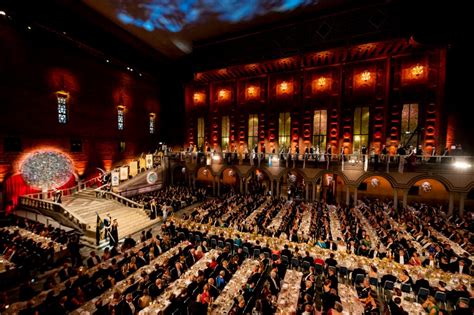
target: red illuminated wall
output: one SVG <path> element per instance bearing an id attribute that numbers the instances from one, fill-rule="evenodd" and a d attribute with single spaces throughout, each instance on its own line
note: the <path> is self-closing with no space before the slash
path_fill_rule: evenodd
<path id="1" fill-rule="evenodd" d="M 236 119 L 231 119 L 231 136 L 235 131 L 235 140 L 241 145 L 247 145 L 248 114 L 259 114 L 259 142 L 265 144 L 268 153 L 273 142 L 278 149 L 278 127 L 279 114 L 283 112 L 291 112 L 291 141 L 293 150 L 297 143 L 303 153 L 306 145 L 311 145 L 313 130 L 313 120 L 314 110 L 327 109 L 327 144 L 331 144 L 333 153 L 339 153 L 343 146 L 347 154 L 352 152 L 354 114 L 355 107 L 369 107 L 370 114 L 369 129 L 369 147 L 379 152 L 385 144 L 394 154 L 400 141 L 401 117 L 403 104 L 412 103 L 419 103 L 419 125 L 424 129 L 420 136 L 425 152 L 431 152 L 431 147 L 441 148 L 446 140 L 447 120 L 441 117 L 443 99 L 445 56 L 444 49 L 421 49 L 415 53 L 405 40 L 385 43 L 374 43 L 332 50 L 322 53 L 310 53 L 302 57 L 292 57 L 250 65 L 232 66 L 226 69 L 212 70 L 200 73 L 200 79 L 187 85 L 189 90 L 204 93 L 206 98 L 211 98 L 211 103 L 194 104 L 187 99 L 188 134 L 187 142 L 193 142 L 196 132 L 193 128 L 197 116 L 209 112 L 220 117 L 232 109 Z M 212 102 L 217 94 L 216 89 L 224 88 L 234 92 L 226 103 Z M 220 134 L 213 131 L 220 130 L 212 119 L 208 127 L 212 131 L 213 142 L 220 143 Z M 422 66 L 423 72 L 415 75 L 413 70 L 414 66 Z M 285 83 L 285 91 L 281 90 Z M 401 52 L 397 56 L 395 51 Z"/>
<path id="2" fill-rule="evenodd" d="M 53 148 L 68 154 L 73 161 L 77 173 L 81 176 L 94 172 L 96 167 L 108 169 L 116 162 L 134 157 L 140 153 L 156 148 L 160 123 L 160 97 L 157 82 L 152 77 L 130 72 L 117 65 L 94 56 L 77 47 L 56 38 L 41 39 L 33 33 L 27 34 L 7 25 L 2 25 L 0 36 L 0 46 L 9 48 L 2 52 L 0 60 L 0 69 L 2 84 L 0 84 L 0 100 L 2 111 L 0 118 L 0 188 L 3 182 L 18 171 L 16 163 L 25 153 L 42 148 Z M 59 90 L 67 93 L 68 119 L 67 124 L 59 124 L 57 118 L 57 101 L 56 94 Z M 117 105 L 123 105 L 125 109 L 125 127 L 122 132 L 117 129 Z M 21 143 L 21 151 L 8 151 L 5 145 L 6 138 L 18 139 Z M 155 132 L 154 136 L 149 133 L 149 113 L 156 113 Z M 82 142 L 81 152 L 71 152 L 71 140 Z M 125 141 L 125 152 L 119 152 L 120 141 Z"/>

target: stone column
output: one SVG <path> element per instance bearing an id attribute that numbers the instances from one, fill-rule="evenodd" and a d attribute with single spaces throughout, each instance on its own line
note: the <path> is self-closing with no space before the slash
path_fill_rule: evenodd
<path id="1" fill-rule="evenodd" d="M 277 182 L 276 195 L 274 196 L 279 197 L 280 195 L 280 181 L 278 178 Z"/>
<path id="2" fill-rule="evenodd" d="M 320 201 L 320 194 L 321 186 L 319 186 L 315 185 L 317 186 L 316 189 L 316 201 Z"/>
<path id="3" fill-rule="evenodd" d="M 215 177 L 213 177 L 213 196 L 216 196 L 216 184 Z"/>
<path id="4" fill-rule="evenodd" d="M 449 199 L 448 216 L 449 216 L 453 215 L 454 205 L 454 194 L 453 192 L 449 192 Z"/>
<path id="5" fill-rule="evenodd" d="M 350 203 L 350 188 L 347 184 L 346 186 L 346 205 L 349 205 Z"/>
<path id="6" fill-rule="evenodd" d="M 408 193 L 408 189 L 404 189 L 402 190 L 403 194 L 403 202 L 402 204 L 404 208 L 407 207 L 407 201 Z"/>
<path id="7" fill-rule="evenodd" d="M 358 189 L 356 186 L 354 189 L 354 205 L 357 205 L 357 199 Z"/>
<path id="8" fill-rule="evenodd" d="M 220 196 L 220 180 L 219 176 L 216 176 L 215 178 L 217 182 L 217 195 Z"/>
<path id="9" fill-rule="evenodd" d="M 245 182 L 245 194 L 248 194 L 248 180 L 246 177 Z"/>
<path id="10" fill-rule="evenodd" d="M 270 188 L 272 195 L 273 198 L 275 196 L 274 185 L 274 180 L 271 180 L 270 183 Z"/>
<path id="11" fill-rule="evenodd" d="M 308 185 L 310 184 L 306 183 L 305 188 L 305 200 L 308 201 L 309 199 L 309 187 Z"/>
<path id="12" fill-rule="evenodd" d="M 395 187 L 393 190 L 393 202 L 395 210 L 397 207 L 398 209 L 398 191 Z"/>
<path id="13" fill-rule="evenodd" d="M 243 194 L 244 193 L 243 190 L 243 181 L 244 179 L 243 178 L 239 178 L 240 184 L 240 193 Z"/>
<path id="14" fill-rule="evenodd" d="M 312 201 L 315 201 L 316 199 L 316 184 L 315 182 L 311 182 L 312 186 Z"/>
<path id="15" fill-rule="evenodd" d="M 464 213 L 464 207 L 465 199 L 467 195 L 466 193 L 460 193 L 459 208 L 459 213 L 460 217 L 463 217 Z"/>

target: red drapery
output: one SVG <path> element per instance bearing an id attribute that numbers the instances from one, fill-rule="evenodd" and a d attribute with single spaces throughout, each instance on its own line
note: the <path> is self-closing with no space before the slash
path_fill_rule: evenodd
<path id="1" fill-rule="evenodd" d="M 39 190 L 35 189 L 27 184 L 22 178 L 21 174 L 17 174 L 8 178 L 5 182 L 4 186 L 5 190 L 6 210 L 7 214 L 11 212 L 18 204 L 18 197 L 23 195 L 41 192 Z M 73 174 L 68 182 L 58 189 L 64 189 L 76 186 L 75 176 Z"/>

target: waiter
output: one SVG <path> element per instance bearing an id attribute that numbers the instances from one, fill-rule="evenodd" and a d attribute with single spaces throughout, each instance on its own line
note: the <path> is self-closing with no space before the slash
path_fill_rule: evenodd
<path id="1" fill-rule="evenodd" d="M 104 238 L 106 241 L 111 233 L 111 227 L 112 219 L 109 212 L 107 215 L 104 219 L 105 234 Z"/>

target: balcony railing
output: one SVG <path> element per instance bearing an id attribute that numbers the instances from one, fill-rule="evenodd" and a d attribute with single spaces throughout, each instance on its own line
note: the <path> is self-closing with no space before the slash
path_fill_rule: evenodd
<path id="1" fill-rule="evenodd" d="M 81 218 L 70 212 L 60 204 L 49 200 L 44 200 L 37 198 L 26 196 L 19 196 L 19 205 L 25 208 L 30 209 L 36 210 L 46 215 L 50 215 L 54 218 L 58 216 L 66 218 L 72 225 L 72 227 L 79 229 L 85 229 L 87 225 L 85 221 Z"/>
<path id="2" fill-rule="evenodd" d="M 357 170 L 385 172 L 426 172 L 432 170 L 446 170 L 473 171 L 474 157 L 470 156 L 447 156 L 435 155 L 431 156 L 419 155 L 375 155 L 347 154 L 343 155 L 339 154 L 297 154 L 283 153 L 279 154 L 273 153 L 249 153 L 245 154 L 233 153 L 211 152 L 190 152 L 181 151 L 179 152 L 168 152 L 167 155 L 174 160 L 202 165 L 248 165 L 257 166 L 295 168 L 315 168 L 333 170 Z"/>
<path id="3" fill-rule="evenodd" d="M 100 180 L 101 176 L 97 177 L 93 178 L 84 182 L 79 183 L 79 184 L 73 187 L 68 188 L 59 190 L 51 190 L 47 192 L 43 193 L 43 192 L 36 193 L 24 195 L 24 197 L 28 197 L 36 199 L 46 199 L 53 200 L 58 191 L 60 191 L 61 192 L 63 196 L 71 195 L 73 194 L 94 186 L 100 183 Z"/>

